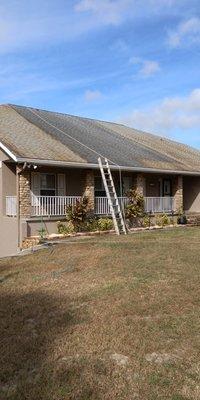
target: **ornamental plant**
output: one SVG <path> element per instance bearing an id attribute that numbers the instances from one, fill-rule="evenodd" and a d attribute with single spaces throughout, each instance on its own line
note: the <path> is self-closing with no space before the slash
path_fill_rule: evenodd
<path id="1" fill-rule="evenodd" d="M 88 213 L 88 199 L 89 198 L 85 197 L 80 201 L 77 200 L 75 205 L 73 206 L 71 205 L 66 207 L 66 217 L 67 221 L 72 223 L 76 231 L 80 231 L 82 226 L 86 221 Z"/>
<path id="2" fill-rule="evenodd" d="M 129 201 L 125 208 L 125 215 L 126 219 L 130 220 L 130 221 L 134 222 L 134 220 L 138 220 L 140 218 L 144 217 L 145 213 L 144 206 L 144 198 L 139 191 L 135 189 L 131 189 L 126 194 L 129 200 Z"/>

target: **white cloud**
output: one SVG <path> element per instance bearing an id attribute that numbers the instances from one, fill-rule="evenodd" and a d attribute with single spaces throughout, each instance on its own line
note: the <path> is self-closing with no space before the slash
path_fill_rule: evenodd
<path id="1" fill-rule="evenodd" d="M 94 102 L 102 98 L 103 96 L 101 92 L 97 90 L 88 90 L 86 91 L 84 96 L 86 101 L 89 102 Z"/>
<path id="2" fill-rule="evenodd" d="M 129 6 L 134 5 L 135 1 L 136 0 L 80 0 L 75 6 L 75 11 L 80 12 L 91 12 L 96 17 L 101 19 L 103 25 L 104 24 L 106 23 L 109 24 L 117 25 L 123 21 L 124 17 L 126 14 L 129 7 Z"/>
<path id="3" fill-rule="evenodd" d="M 144 77 L 148 77 L 155 74 L 156 73 L 160 71 L 160 67 L 158 62 L 154 61 L 150 61 L 146 60 L 145 62 L 144 60 L 143 66 L 140 71 L 140 72 Z"/>
<path id="4" fill-rule="evenodd" d="M 145 78 L 149 77 L 155 74 L 160 71 L 160 66 L 158 62 L 151 60 L 145 60 L 138 57 L 133 57 L 130 59 L 130 63 L 132 64 L 139 65 L 139 75 L 140 75 Z"/>
<path id="5" fill-rule="evenodd" d="M 139 109 L 134 110 L 129 114 L 121 117 L 120 121 L 126 124 L 134 127 L 140 129 L 152 132 L 167 134 L 172 135 L 174 130 L 179 129 L 186 131 L 196 128 L 200 130 L 200 88 L 196 88 L 186 96 L 182 97 L 177 97 L 165 98 L 159 103 L 143 110 Z"/>
<path id="6" fill-rule="evenodd" d="M 186 21 L 182 22 L 177 26 L 176 30 L 168 32 L 168 37 L 167 41 L 169 45 L 173 48 L 179 47 L 179 46 L 183 45 L 187 45 L 193 43 L 200 42 L 200 18 L 196 17 L 192 17 L 194 18 L 191 18 Z"/>
<path id="7" fill-rule="evenodd" d="M 185 4 L 189 0 L 148 0 L 79 0 L 73 1 L 59 0 L 56 2 L 53 0 L 45 0 L 41 1 L 37 0 L 11 0 L 7 1 L 0 0 L 0 53 L 4 53 L 20 49 L 25 47 L 29 49 L 34 45 L 43 45 L 47 43 L 53 44 L 68 41 L 72 41 L 83 34 L 94 30 L 101 29 L 105 26 L 110 25 L 116 26 L 128 20 L 132 19 L 133 22 L 139 18 L 145 18 L 145 16 L 152 18 L 156 15 L 164 15 L 167 9 L 172 14 L 177 13 L 176 15 L 182 16 L 186 10 Z"/>

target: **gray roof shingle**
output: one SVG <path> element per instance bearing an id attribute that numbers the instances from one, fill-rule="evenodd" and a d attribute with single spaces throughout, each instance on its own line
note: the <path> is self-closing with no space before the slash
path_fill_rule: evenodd
<path id="1" fill-rule="evenodd" d="M 160 170 L 187 171 L 193 171 L 200 172 L 200 151 L 194 149 L 188 146 L 157 136 L 139 131 L 120 124 L 95 120 L 53 112 L 26 107 L 13 105 L 2 105 L 0 108 L 0 139 L 16 156 L 21 158 L 78 163 L 86 163 L 97 164 L 98 154 L 106 157 L 114 163 L 124 167 L 151 168 Z"/>

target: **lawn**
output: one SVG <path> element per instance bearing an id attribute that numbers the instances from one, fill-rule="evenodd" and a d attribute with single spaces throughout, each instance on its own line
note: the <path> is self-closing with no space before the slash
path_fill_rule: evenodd
<path id="1" fill-rule="evenodd" d="M 61 244 L 21 257 L 0 260 L 1 332 L 0 337 L 1 347 L 0 398 L 12 400 L 115 400 L 133 399 L 146 400 L 169 400 L 200 399 L 200 228 L 176 228 L 169 230 L 133 234 L 126 236 L 101 236 L 82 239 L 72 238 L 65 244 Z"/>

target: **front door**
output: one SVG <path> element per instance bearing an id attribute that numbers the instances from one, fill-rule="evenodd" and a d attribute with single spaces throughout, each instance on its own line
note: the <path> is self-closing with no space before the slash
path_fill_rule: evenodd
<path id="1" fill-rule="evenodd" d="M 169 196 L 170 198 L 172 195 L 172 183 L 170 179 L 164 179 L 163 182 L 163 197 Z"/>

